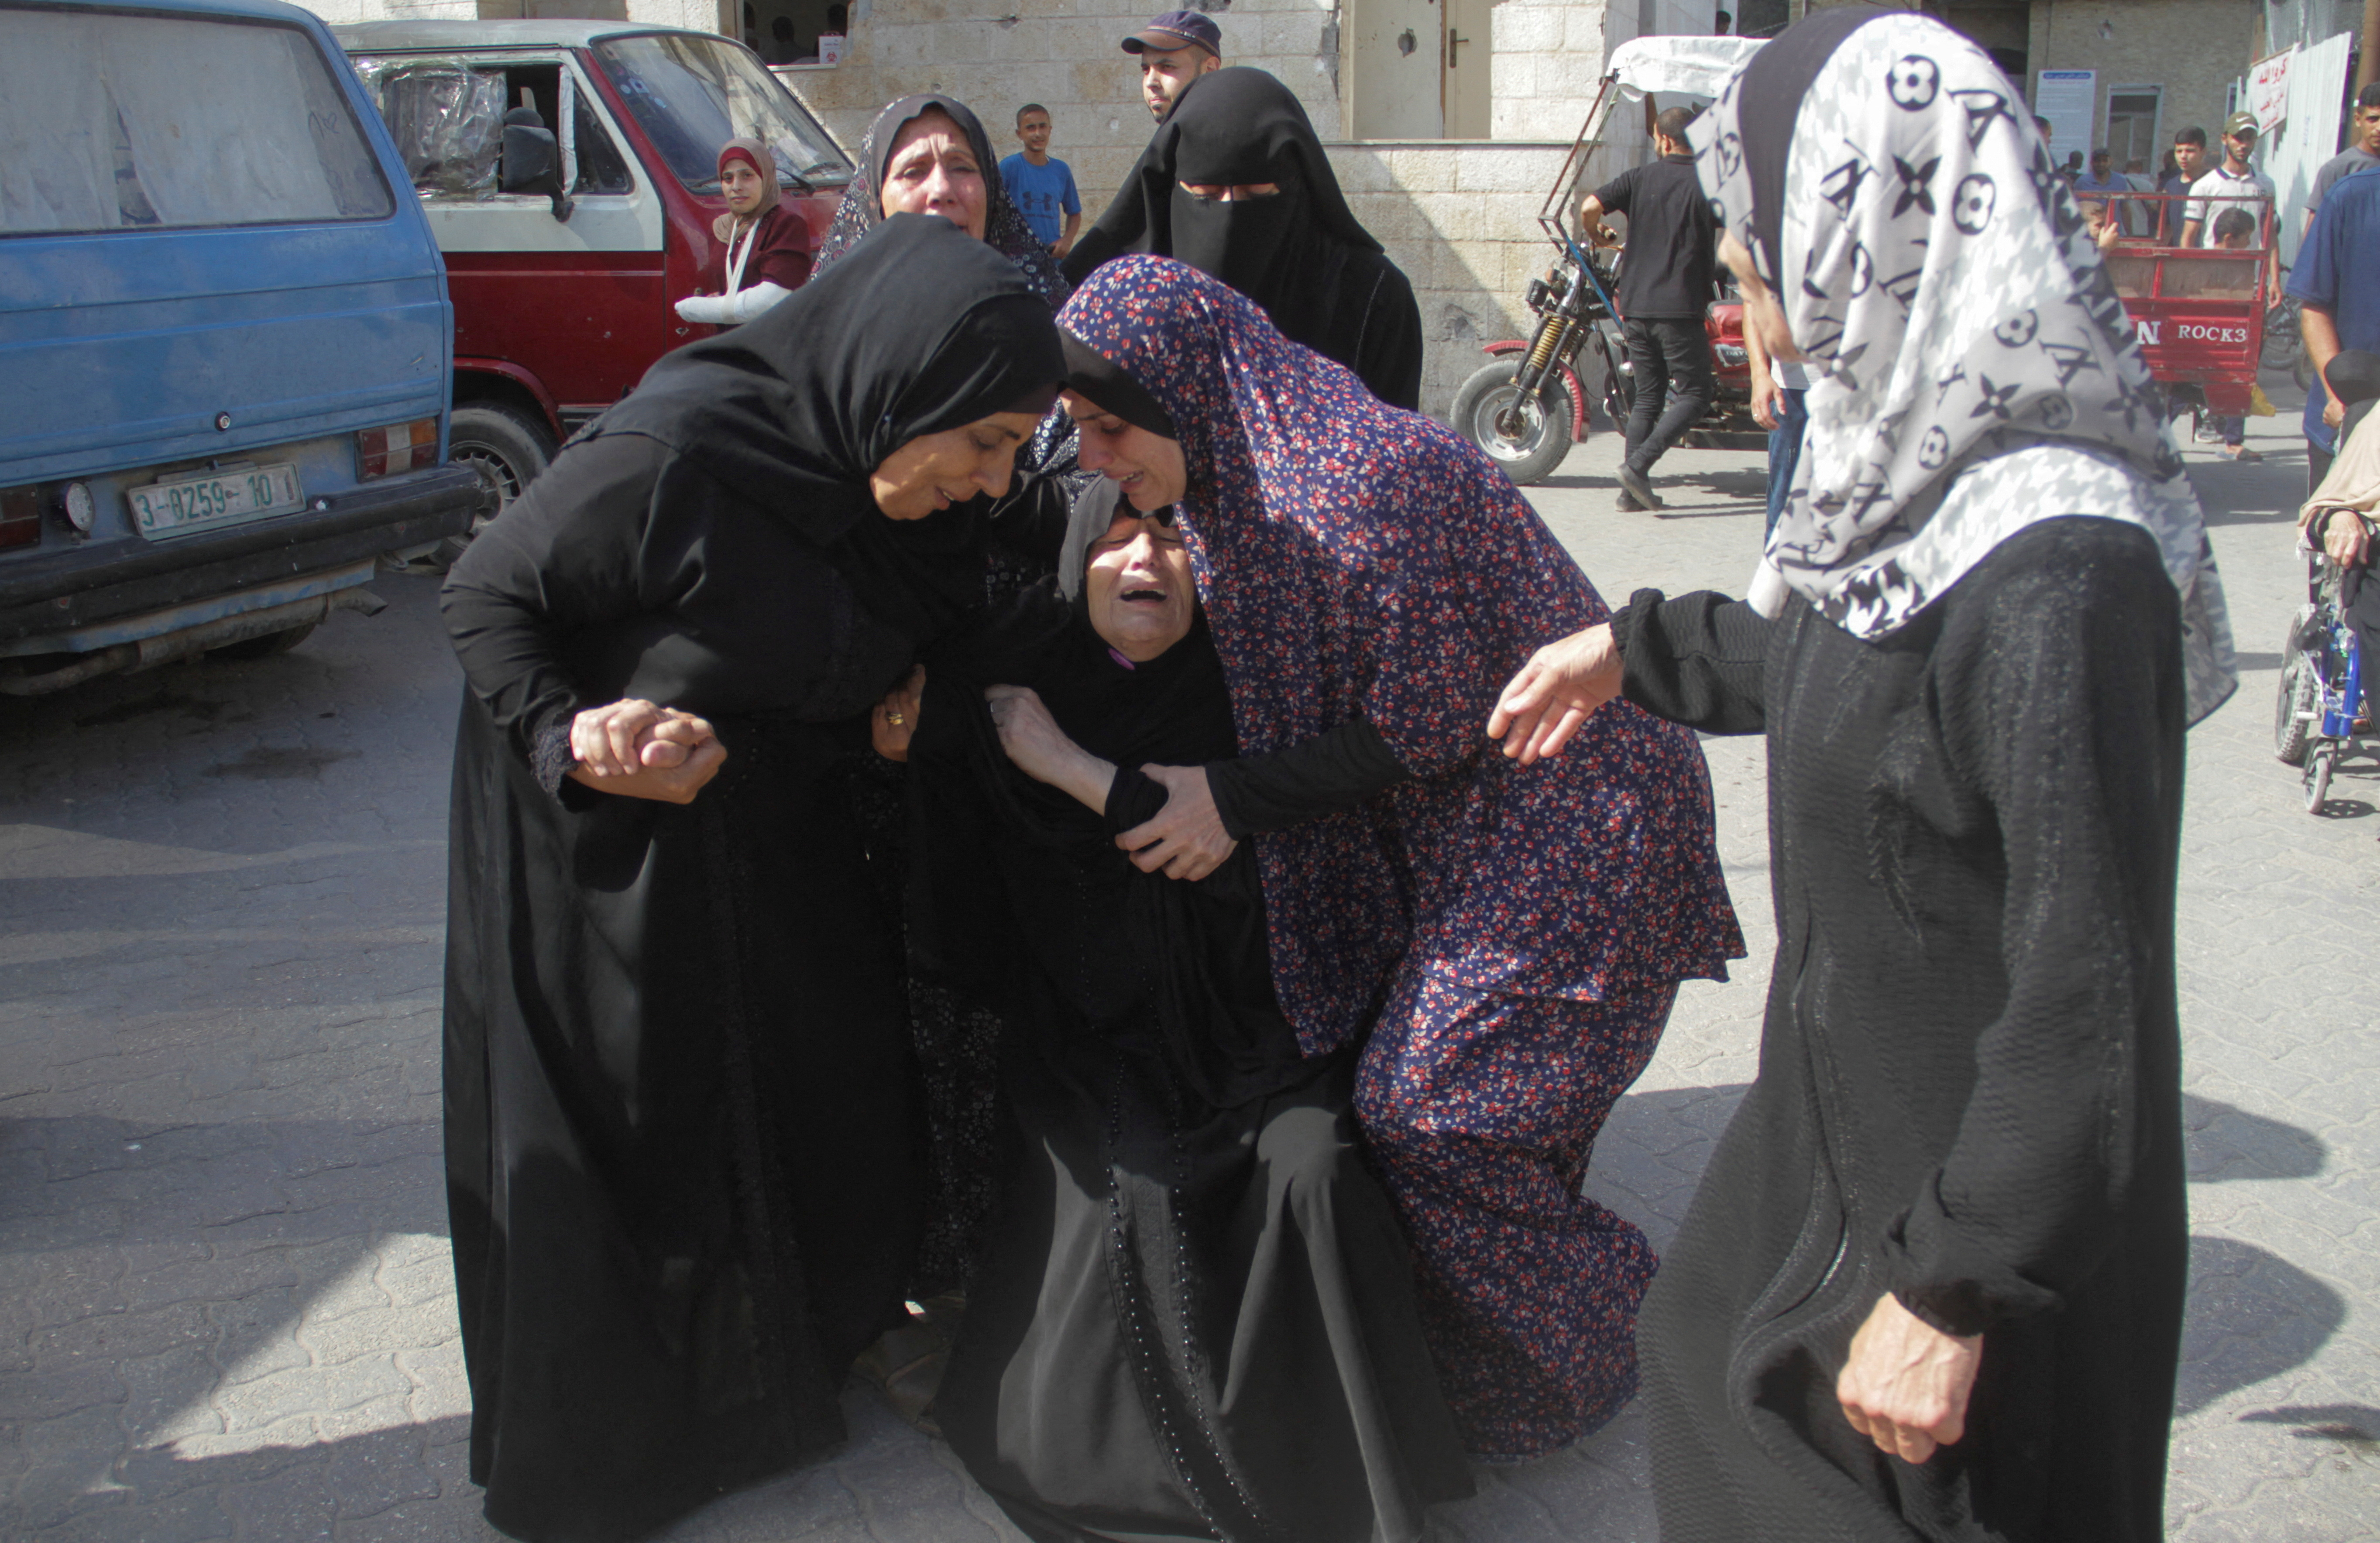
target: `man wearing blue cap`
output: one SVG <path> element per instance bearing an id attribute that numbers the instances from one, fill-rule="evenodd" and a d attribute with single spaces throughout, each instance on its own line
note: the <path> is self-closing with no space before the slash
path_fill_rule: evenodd
<path id="1" fill-rule="evenodd" d="M 1196 11 L 1178 10 L 1158 16 L 1139 32 L 1126 38 L 1122 44 L 1123 51 L 1139 56 L 1144 98 L 1154 118 L 1161 121 L 1189 81 L 1221 67 L 1220 30 L 1211 18 Z"/>

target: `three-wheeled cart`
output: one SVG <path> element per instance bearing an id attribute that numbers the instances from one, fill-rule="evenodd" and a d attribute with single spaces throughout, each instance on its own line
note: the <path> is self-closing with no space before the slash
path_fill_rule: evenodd
<path id="1" fill-rule="evenodd" d="M 2143 231 L 2142 236 L 2120 235 L 2102 254 L 2107 271 L 2138 332 L 2142 351 L 2154 377 L 2166 387 L 2171 408 L 2226 418 L 2250 413 L 2277 276 L 2272 247 L 2274 211 L 2271 199 L 2259 195 L 2196 200 L 2184 194 L 2082 192 L 2079 198 L 2106 204 L 2119 225 Z M 2211 220 L 2234 206 L 2250 213 L 2255 226 L 2248 244 L 2236 249 L 2181 244 L 2194 203 Z"/>
<path id="2" fill-rule="evenodd" d="M 1520 485 L 1548 476 L 1588 431 L 1588 371 L 1581 358 L 1591 358 L 1597 397 L 1615 428 L 1625 424 L 1633 397 L 1633 375 L 1611 289 L 1625 254 L 1590 249 L 1575 235 L 1575 210 L 1598 178 L 1621 169 L 1604 164 L 1605 133 L 1616 107 L 1656 92 L 1714 98 L 1762 41 L 1728 36 L 1655 36 L 1636 39 L 1616 49 L 1597 97 L 1536 218 L 1555 249 L 1555 261 L 1544 278 L 1533 280 L 1524 298 L 1538 322 L 1531 338 L 1491 341 L 1484 346 L 1491 359 L 1460 387 L 1450 417 L 1457 430 L 1474 440 Z M 1711 305 L 1705 324 L 1713 346 L 1718 390 L 1712 411 L 1682 442 L 1700 447 L 1766 449 L 1767 437 L 1751 418 L 1748 358 L 1742 342 L 1741 303 L 1724 298 Z"/>

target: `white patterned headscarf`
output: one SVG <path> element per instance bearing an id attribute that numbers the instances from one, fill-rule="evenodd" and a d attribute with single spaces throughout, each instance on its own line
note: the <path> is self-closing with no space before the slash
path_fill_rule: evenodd
<path id="1" fill-rule="evenodd" d="M 1794 591 L 1853 636 L 1876 639 L 1900 628 L 2018 530 L 2043 519 L 2086 515 L 2134 523 L 2154 537 L 2182 601 L 2189 719 L 2194 723 L 2237 688 L 2227 614 L 2202 512 L 2164 428 L 2164 402 L 2074 199 L 2014 89 L 1987 55 L 1938 19 L 1850 5 L 1822 11 L 1765 45 L 1689 131 L 1702 181 L 1722 227 L 1742 240 L 1779 299 L 1812 371 L 1805 443 L 1752 598 L 1770 614 Z"/>

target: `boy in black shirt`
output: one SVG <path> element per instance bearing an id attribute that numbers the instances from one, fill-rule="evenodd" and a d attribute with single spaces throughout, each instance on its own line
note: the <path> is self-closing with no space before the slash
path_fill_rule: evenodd
<path id="1" fill-rule="evenodd" d="M 1633 392 L 1625 457 L 1619 474 L 1622 509 L 1662 507 L 1649 482 L 1650 469 L 1670 446 L 1710 410 L 1716 388 L 1704 317 L 1714 296 L 1716 223 L 1683 138 L 1694 114 L 1682 106 L 1665 109 L 1656 119 L 1657 161 L 1626 171 L 1583 201 L 1579 213 L 1590 239 L 1599 246 L 1613 246 L 1619 238 L 1601 220 L 1606 213 L 1629 215 L 1629 240 L 1614 292 L 1633 367 Z"/>

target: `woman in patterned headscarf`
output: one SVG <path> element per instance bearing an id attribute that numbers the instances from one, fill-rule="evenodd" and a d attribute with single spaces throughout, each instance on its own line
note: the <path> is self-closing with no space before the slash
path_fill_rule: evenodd
<path id="1" fill-rule="evenodd" d="M 1048 246 L 1039 241 L 1005 191 L 988 135 L 977 115 L 954 99 L 933 92 L 899 98 L 881 110 L 866 133 L 859 160 L 861 175 L 850 182 L 815 261 L 820 272 L 841 259 L 882 218 L 900 213 L 931 213 L 949 219 L 1007 256 L 1054 310 L 1063 303 L 1069 289 Z"/>
<path id="2" fill-rule="evenodd" d="M 1709 733 L 1767 733 L 1779 940 L 1758 1076 L 1720 1143 L 1645 1308 L 1643 1343 L 1661 1533 L 1668 1540 L 2153 1539 L 2162 1536 L 2162 1485 L 2187 1257 L 2173 927 L 2185 729 L 2233 689 L 2227 621 L 2200 512 L 2162 430 L 2162 404 L 2077 204 L 2010 83 L 1977 47 L 1929 17 L 1849 6 L 1817 14 L 1763 47 L 1692 133 L 1749 318 L 1774 357 L 1809 360 L 1808 442 L 1748 602 L 1640 591 L 1617 619 L 1540 651 L 1488 724 L 1520 761 L 1536 760 L 1612 695 Z"/>
<path id="3" fill-rule="evenodd" d="M 1655 1262 L 1639 1230 L 1578 1193 L 1593 1140 L 1611 1105 L 1649 1059 L 1682 978 L 1717 978 L 1742 947 L 1715 859 L 1707 775 L 1693 736 L 1631 709 L 1598 721 L 1580 759 L 1530 772 L 1488 752 L 1475 716 L 1535 644 L 1607 615 L 1592 586 L 1494 464 L 1440 424 L 1380 404 L 1351 371 L 1284 338 L 1250 299 L 1184 263 L 1137 254 L 1103 265 L 1061 313 L 1084 466 L 1102 472 L 1135 509 L 1176 506 L 1231 696 L 1241 758 L 1147 772 L 1172 792 L 1162 813 L 1119 837 L 1142 868 L 1196 881 L 1254 838 L 1278 999 L 1308 1057 L 1362 1042 L 1356 1108 L 1384 1182 L 1414 1242 L 1424 1320 L 1459 1428 L 1473 1452 L 1511 1461 L 1541 1454 L 1597 1428 L 1634 1391 L 1633 1315 Z"/>

